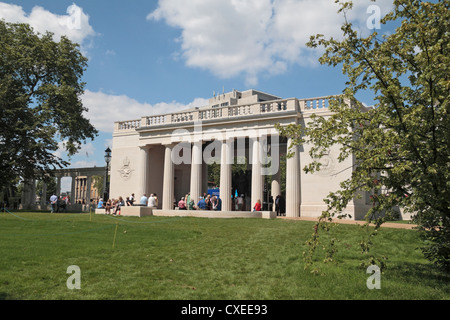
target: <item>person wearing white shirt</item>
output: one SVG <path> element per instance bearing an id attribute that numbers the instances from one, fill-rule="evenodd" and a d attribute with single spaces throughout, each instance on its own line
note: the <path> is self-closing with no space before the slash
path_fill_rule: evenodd
<path id="1" fill-rule="evenodd" d="M 50 197 L 51 209 L 51 213 L 54 213 L 56 210 L 58 197 L 54 194 Z"/>
<path id="2" fill-rule="evenodd" d="M 151 194 L 151 195 L 148 200 L 148 206 L 151 207 L 156 208 L 157 206 L 157 201 L 156 194 Z"/>

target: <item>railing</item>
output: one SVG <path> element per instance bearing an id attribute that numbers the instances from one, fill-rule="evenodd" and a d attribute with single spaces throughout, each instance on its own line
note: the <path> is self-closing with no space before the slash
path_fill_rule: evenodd
<path id="1" fill-rule="evenodd" d="M 165 115 L 158 115 L 156 116 L 151 116 L 145 117 L 145 125 L 148 126 L 156 125 L 160 125 L 165 123 Z"/>
<path id="2" fill-rule="evenodd" d="M 228 117 L 239 116 L 251 115 L 252 113 L 251 105 L 241 105 L 239 106 L 230 106 L 226 107 L 228 110 Z"/>
<path id="3" fill-rule="evenodd" d="M 224 108 L 214 108 L 210 109 L 198 111 L 198 119 L 205 120 L 211 119 L 222 118 L 223 111 L 222 109 Z"/>
<path id="4" fill-rule="evenodd" d="M 186 122 L 193 121 L 193 112 L 183 112 L 181 113 L 177 113 L 171 114 L 171 121 L 172 123 L 181 122 Z"/>
<path id="5" fill-rule="evenodd" d="M 324 109 L 329 107 L 329 99 L 333 96 L 329 96 L 327 97 L 323 97 L 307 99 L 303 99 L 304 103 L 304 109 L 307 110 L 320 109 Z"/>
<path id="6" fill-rule="evenodd" d="M 121 130 L 125 130 L 136 129 L 140 127 L 141 120 L 130 120 L 128 121 L 122 121 L 118 123 L 118 129 Z"/>
<path id="7" fill-rule="evenodd" d="M 261 113 L 272 112 L 278 112 L 287 110 L 287 100 L 282 100 L 284 101 L 279 101 L 267 103 L 261 103 L 260 107 L 260 111 Z"/>
<path id="8" fill-rule="evenodd" d="M 199 109 L 190 111 L 174 113 L 164 115 L 146 116 L 138 120 L 132 120 L 116 122 L 115 131 L 134 130 L 143 127 L 148 127 L 172 124 L 193 122 L 199 120 L 229 119 L 235 117 L 244 117 L 246 116 L 288 112 L 303 112 L 308 113 L 321 110 L 325 110 L 329 108 L 329 99 L 335 96 L 327 96 L 318 98 L 298 99 L 294 98 L 271 101 L 261 102 L 253 104 L 241 105 L 236 105 L 217 107 L 206 109 Z"/>

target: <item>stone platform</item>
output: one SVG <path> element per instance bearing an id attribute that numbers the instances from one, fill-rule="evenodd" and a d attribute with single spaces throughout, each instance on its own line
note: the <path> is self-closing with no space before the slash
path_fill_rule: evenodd
<path id="1" fill-rule="evenodd" d="M 276 212 L 266 211 L 251 212 L 247 211 L 218 211 L 196 210 L 166 210 L 158 209 L 153 211 L 153 216 L 187 216 L 192 217 L 215 218 L 257 218 L 272 219 L 276 218 Z"/>
<path id="2" fill-rule="evenodd" d="M 152 208 L 145 206 L 126 206 L 120 208 L 120 215 L 123 216 L 135 216 L 139 217 L 148 216 L 152 216 Z M 95 209 L 95 213 L 98 214 L 106 214 L 106 213 L 105 209 Z"/>
<path id="3" fill-rule="evenodd" d="M 170 210 L 154 209 L 149 207 L 143 206 L 126 206 L 121 208 L 120 216 L 135 216 L 139 217 L 148 216 L 189 216 L 193 217 L 216 218 L 257 218 L 272 219 L 276 218 L 276 213 L 271 211 L 260 211 L 256 212 L 242 211 L 218 211 L 196 210 Z M 105 214 L 105 209 L 96 209 L 95 212 L 97 214 Z"/>

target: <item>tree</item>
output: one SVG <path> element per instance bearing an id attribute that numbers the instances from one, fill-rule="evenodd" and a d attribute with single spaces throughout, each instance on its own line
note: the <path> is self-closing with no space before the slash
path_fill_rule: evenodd
<path id="1" fill-rule="evenodd" d="M 98 132 L 82 114 L 88 109 L 83 106 L 80 98 L 85 84 L 80 81 L 87 65 L 87 60 L 80 52 L 78 45 L 63 36 L 57 43 L 53 39 L 53 34 L 49 32 L 45 34 L 35 33 L 29 25 L 10 23 L 0 20 L 0 177 L 0 189 L 13 181 L 15 177 L 29 178 L 51 175 L 53 170 L 68 165 L 55 152 L 58 148 L 58 141 L 62 142 L 69 156 L 75 154 L 83 142 L 96 136 Z"/>
<path id="2" fill-rule="evenodd" d="M 450 63 L 449 40 L 449 1 L 426 2 L 415 0 L 394 0 L 394 9 L 381 20 L 381 24 L 400 23 L 394 33 L 380 36 L 376 30 L 366 37 L 362 37 L 346 19 L 342 26 L 343 40 L 325 39 L 323 35 L 312 36 L 307 46 L 314 48 L 321 46 L 325 48 L 323 56 L 319 59 L 320 63 L 335 67 L 339 65 L 348 78 L 343 96 L 333 99 L 330 109 L 334 114 L 328 118 L 316 116 L 307 128 L 296 126 L 281 129 L 282 133 L 296 138 L 295 144 L 309 143 L 313 145 L 311 156 L 318 160 L 330 146 L 336 144 L 340 146 L 339 161 L 354 155 L 356 162 L 351 177 L 342 183 L 339 191 L 330 194 L 325 200 L 329 207 L 321 216 L 321 222 L 337 216 L 359 190 L 372 192 L 373 208 L 367 213 L 366 220 L 376 222 L 376 228 L 396 213 L 395 206 L 411 213 L 425 240 L 422 250 L 425 256 L 446 271 L 450 271 L 450 199 L 448 192 L 450 188 L 449 121 L 449 73 Z M 359 92 L 369 90 L 374 93 L 376 104 L 370 109 L 360 108 L 354 97 Z M 304 168 L 305 172 L 314 172 L 320 169 L 320 163 L 315 161 Z M 352 6 L 351 2 L 343 2 L 339 11 L 345 15 Z M 317 224 L 315 235 L 320 231 Z"/>

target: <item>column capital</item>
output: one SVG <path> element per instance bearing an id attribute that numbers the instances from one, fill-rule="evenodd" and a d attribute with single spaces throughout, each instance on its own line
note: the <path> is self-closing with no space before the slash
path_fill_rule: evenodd
<path id="1" fill-rule="evenodd" d="M 175 142 L 168 142 L 166 143 L 161 143 L 161 145 L 167 148 L 171 148 L 171 149 L 176 145 L 179 143 Z"/>
<path id="2" fill-rule="evenodd" d="M 154 145 L 142 145 L 144 146 L 139 146 L 140 149 L 145 151 L 149 151 L 153 146 Z"/>

